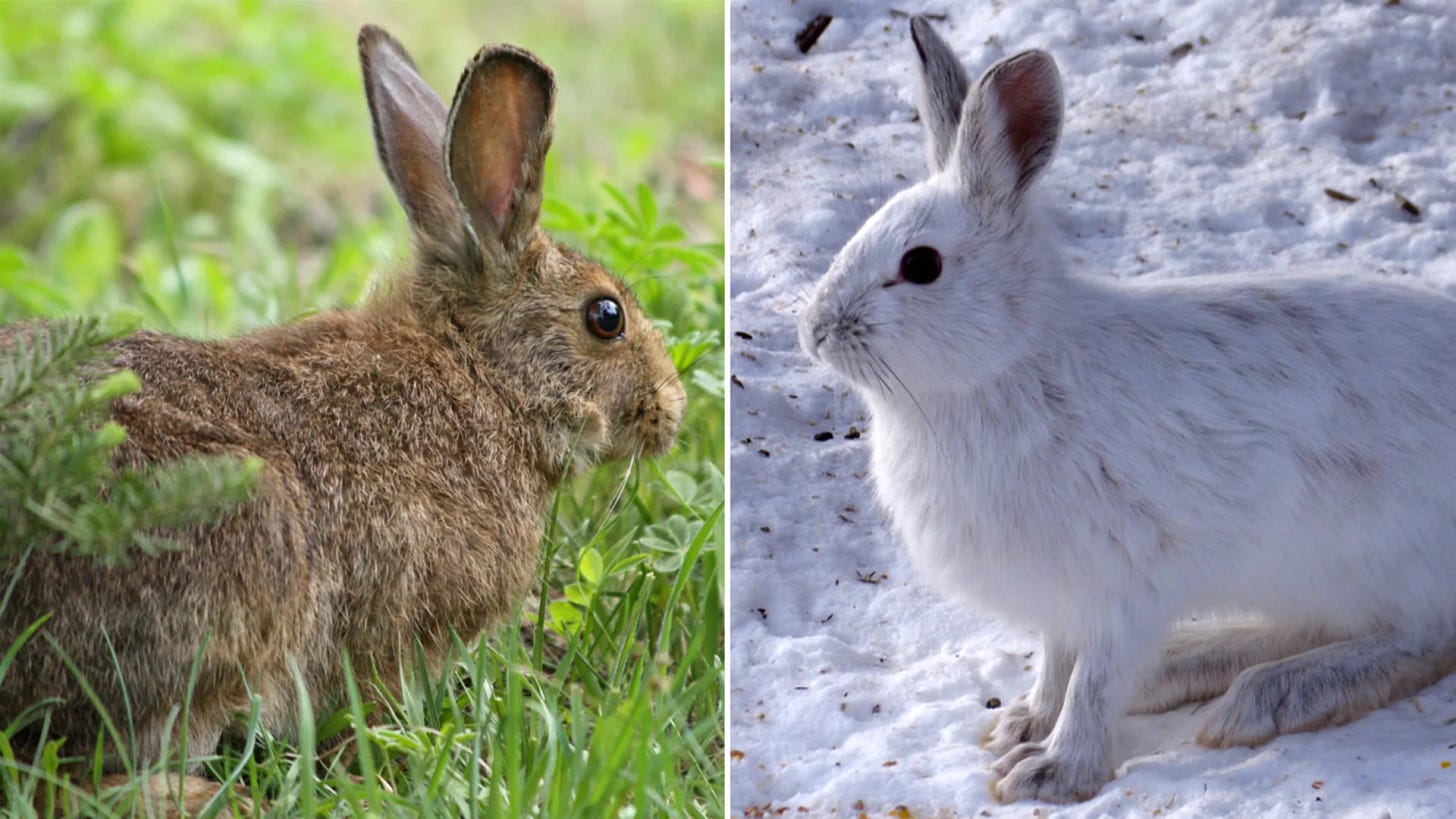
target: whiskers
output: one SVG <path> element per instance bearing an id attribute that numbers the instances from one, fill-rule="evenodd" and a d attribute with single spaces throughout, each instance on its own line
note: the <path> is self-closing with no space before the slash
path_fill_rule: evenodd
<path id="1" fill-rule="evenodd" d="M 664 273 L 650 273 L 642 275 L 633 276 L 643 265 L 650 252 L 650 249 L 641 251 L 622 268 L 616 271 L 617 276 L 626 284 L 629 289 L 634 289 L 639 282 L 662 277 Z"/>
<path id="2" fill-rule="evenodd" d="M 627 486 L 633 474 L 645 443 L 639 443 L 636 451 L 627 458 L 621 479 L 607 507 L 607 513 L 603 520 L 609 520 L 618 511 Z"/>
<path id="3" fill-rule="evenodd" d="M 936 426 L 917 395 L 885 358 L 859 336 L 852 336 L 851 355 L 843 357 L 842 363 L 850 369 L 851 380 L 872 390 L 877 390 L 887 401 L 906 400 L 913 406 L 923 422 L 935 445 L 936 450 L 944 461 L 949 462 L 950 456 L 941 432 Z M 881 326 L 874 324 L 861 324 L 865 327 Z"/>
<path id="4" fill-rule="evenodd" d="M 700 352 L 680 368 L 676 369 L 676 377 L 680 379 L 688 375 L 691 370 L 712 351 L 709 349 Z M 654 390 L 661 389 L 669 380 L 673 376 L 666 376 L 654 386 Z"/>
<path id="5" fill-rule="evenodd" d="M 641 283 L 669 278 L 671 274 L 664 272 L 652 272 L 627 278 L 628 274 L 636 270 L 646 258 L 646 254 L 641 254 L 620 274 L 623 280 L 631 290 L 635 291 Z"/>

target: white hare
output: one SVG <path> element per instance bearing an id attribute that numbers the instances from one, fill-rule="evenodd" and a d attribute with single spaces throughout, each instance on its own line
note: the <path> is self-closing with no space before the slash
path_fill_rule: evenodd
<path id="1" fill-rule="evenodd" d="M 1058 72 L 1049 54 L 1030 50 L 995 64 L 972 86 L 960 63 L 923 18 L 911 21 L 921 72 L 920 114 L 928 135 L 929 178 L 892 198 L 839 253 L 800 320 L 802 348 L 855 384 L 873 412 L 872 469 L 878 495 L 918 566 L 946 588 L 1044 633 L 1043 661 L 1033 689 L 1005 711 L 986 737 L 999 800 L 1081 801 L 1112 778 L 1112 724 L 1127 710 L 1155 711 L 1222 694 L 1198 737 L 1207 746 L 1257 745 L 1279 735 L 1348 721 L 1429 685 L 1456 666 L 1456 300 L 1433 290 L 1374 277 L 1267 274 L 1121 282 L 1070 275 L 1026 202 L 1032 185 L 1055 153 L 1063 111 Z M 1192 614 L 1206 623 L 1167 634 L 1176 620 Z"/>

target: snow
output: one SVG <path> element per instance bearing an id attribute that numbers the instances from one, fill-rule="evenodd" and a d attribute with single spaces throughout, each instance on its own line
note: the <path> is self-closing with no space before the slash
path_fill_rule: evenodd
<path id="1" fill-rule="evenodd" d="M 731 430 L 732 440 L 730 745 L 731 809 L 741 814 L 884 816 L 902 805 L 912 816 L 1366 816 L 1419 817 L 1456 815 L 1456 764 L 1456 698 L 1456 676 L 1347 726 L 1280 738 L 1260 748 L 1214 751 L 1193 744 L 1202 716 L 1196 707 L 1122 721 L 1117 779 L 1080 806 L 996 805 L 987 793 L 989 754 L 977 746 L 996 709 L 1028 688 L 1040 659 L 1037 634 L 937 596 L 914 572 L 875 505 L 867 474 L 870 424 L 859 400 L 829 370 L 812 367 L 797 346 L 795 317 L 836 251 L 890 194 L 924 176 L 922 133 L 914 117 L 914 53 L 904 12 L 948 15 L 934 24 L 975 76 L 994 61 L 1028 47 L 1046 48 L 1059 60 L 1068 107 L 1061 148 L 1041 185 L 1044 207 L 1063 236 L 1070 264 L 1085 275 L 1158 277 L 1345 265 L 1376 275 L 1418 276 L 1456 288 L 1456 2 L 1441 0 L 1348 3 L 1305 0 L 1099 2 L 1004 0 L 976 3 L 784 2 L 731 3 Z M 820 12 L 835 17 L 808 55 L 798 53 L 793 36 Z M 1419 209 L 1419 217 L 1402 210 L 1396 191 Z M 1326 188 L 1358 198 L 1340 202 Z"/>

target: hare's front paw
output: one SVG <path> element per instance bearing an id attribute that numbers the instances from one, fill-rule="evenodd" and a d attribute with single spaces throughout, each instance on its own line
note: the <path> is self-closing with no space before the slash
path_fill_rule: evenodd
<path id="1" fill-rule="evenodd" d="M 1032 799 L 1056 803 L 1067 803 L 1084 801 L 1094 796 L 1112 776 L 1105 766 L 1048 747 L 1041 743 L 1025 743 L 1014 748 L 991 766 L 991 770 L 1000 777 L 991 782 L 990 789 L 994 798 L 1003 803 Z"/>
<path id="2" fill-rule="evenodd" d="M 1030 704 L 1028 695 L 1024 694 L 994 720 L 981 739 L 981 746 L 1000 757 L 1023 743 L 1040 742 L 1049 736 L 1055 724 L 1056 714 L 1035 712 Z"/>

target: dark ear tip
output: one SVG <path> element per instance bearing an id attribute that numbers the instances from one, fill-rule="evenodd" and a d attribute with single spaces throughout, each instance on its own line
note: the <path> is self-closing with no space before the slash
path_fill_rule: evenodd
<path id="1" fill-rule="evenodd" d="M 358 36 L 358 47 L 361 61 L 367 65 L 382 47 L 391 51 L 411 68 L 415 68 L 415 63 L 406 49 L 390 34 L 380 26 L 367 23 L 361 26 Z"/>
<path id="2" fill-rule="evenodd" d="M 526 68 L 548 94 L 554 95 L 555 87 L 554 71 L 531 52 L 523 48 L 509 44 L 493 44 L 482 47 L 468 65 L 465 72 L 467 76 L 492 63 L 510 63 Z"/>
<path id="3" fill-rule="evenodd" d="M 1056 62 L 1050 53 L 1039 49 L 1032 49 L 1017 53 L 1000 61 L 988 69 L 983 77 L 982 85 L 1012 81 L 1018 82 L 1030 80 L 1044 87 L 1051 95 L 1053 100 L 1061 100 L 1061 86 L 1060 73 Z"/>
<path id="4" fill-rule="evenodd" d="M 925 54 L 923 42 L 927 36 L 935 36 L 928 19 L 922 15 L 915 15 L 910 18 L 910 27 L 912 39 L 918 54 L 922 61 L 925 59 Z"/>
<path id="5" fill-rule="evenodd" d="M 392 41 L 392 37 L 382 28 L 373 24 L 367 23 L 360 27 L 357 40 L 359 50 L 362 56 L 373 50 L 375 44 L 381 41 Z"/>
<path id="6" fill-rule="evenodd" d="M 1044 71 L 1048 71 L 1055 74 L 1059 73 L 1058 67 L 1054 58 L 1049 52 L 1039 49 L 1031 49 L 1019 53 L 1004 61 L 1008 64 L 1018 63 L 1024 61 L 1029 65 L 1034 66 Z"/>

